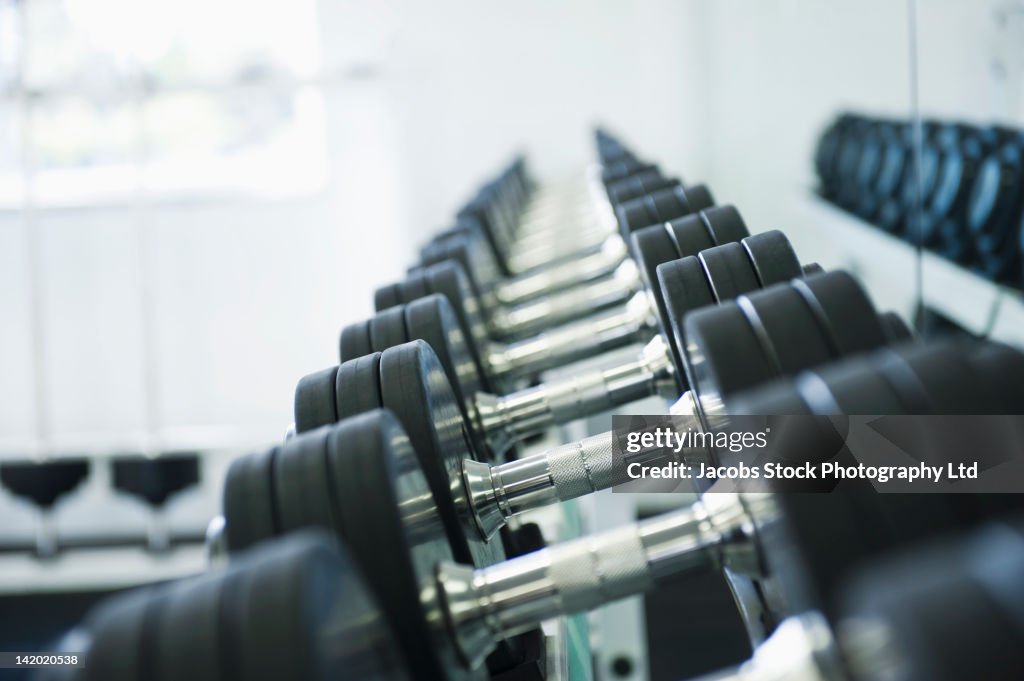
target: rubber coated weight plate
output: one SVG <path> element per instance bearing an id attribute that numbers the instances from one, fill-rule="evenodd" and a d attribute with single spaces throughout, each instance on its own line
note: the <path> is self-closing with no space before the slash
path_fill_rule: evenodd
<path id="1" fill-rule="evenodd" d="M 334 387 L 337 403 L 337 413 L 335 421 L 378 408 L 382 405 L 379 370 L 381 353 L 374 353 L 344 363 L 339 368 Z"/>
<path id="2" fill-rule="evenodd" d="M 655 305 L 659 325 L 662 335 L 666 338 L 670 338 L 671 324 L 664 295 L 659 288 L 660 284 L 657 278 L 657 265 L 673 260 L 678 257 L 673 240 L 663 225 L 653 225 L 632 233 L 631 240 L 632 250 L 637 261 L 644 282 Z"/>
<path id="3" fill-rule="evenodd" d="M 897 344 L 912 341 L 913 337 L 912 333 L 903 319 L 898 314 L 891 312 L 884 312 L 879 315 L 879 322 L 882 328 L 884 337 L 889 344 Z"/>
<path id="4" fill-rule="evenodd" d="M 741 240 L 751 235 L 737 209 L 731 205 L 711 207 L 697 214 L 714 241 L 716 246 Z"/>
<path id="5" fill-rule="evenodd" d="M 774 377 L 775 371 L 752 327 L 736 302 L 730 302 L 718 306 L 700 309 L 687 315 L 684 322 L 687 344 L 686 367 L 691 389 L 695 391 L 705 409 L 713 408 L 722 397 L 734 392 L 736 387 L 751 386 Z"/>
<path id="6" fill-rule="evenodd" d="M 379 313 L 369 320 L 369 330 L 373 352 L 379 352 L 394 346 L 409 341 L 406 330 L 404 316 L 405 310 L 402 304 Z"/>
<path id="7" fill-rule="evenodd" d="M 504 557 L 499 541 L 483 541 L 472 520 L 463 512 L 468 503 L 463 496 L 462 460 L 477 458 L 468 441 L 460 410 L 445 374 L 431 348 L 425 342 L 417 340 L 388 350 L 381 354 L 380 377 L 383 406 L 394 414 L 412 442 L 424 473 L 432 491 L 456 558 L 461 562 L 481 566 L 497 562 Z"/>
<path id="8" fill-rule="evenodd" d="M 285 533 L 302 528 L 319 527 L 333 531 L 334 527 L 326 482 L 327 478 L 326 461 L 326 440 L 329 427 L 324 427 L 291 439 L 280 445 L 274 464 L 274 476 L 280 532 Z"/>
<path id="9" fill-rule="evenodd" d="M 418 273 L 414 276 L 408 278 L 400 284 L 400 303 L 407 303 L 418 298 L 431 294 L 427 279 L 430 268 L 426 268 Z"/>
<path id="10" fill-rule="evenodd" d="M 448 376 L 449 384 L 462 406 L 462 413 L 475 451 L 492 459 L 493 455 L 485 438 L 474 425 L 476 414 L 475 395 L 485 390 L 480 377 L 466 347 L 466 342 L 450 304 L 445 296 L 435 294 L 408 304 L 405 309 L 406 325 L 411 340 L 423 340 L 430 345 Z"/>
<path id="11" fill-rule="evenodd" d="M 731 416 L 811 415 L 812 411 L 798 391 L 793 380 L 777 380 L 726 397 L 724 412 Z"/>
<path id="12" fill-rule="evenodd" d="M 705 271 L 708 283 L 717 301 L 722 302 L 734 299 L 741 294 L 760 288 L 760 283 L 744 248 L 738 243 L 733 242 L 702 251 L 697 257 Z"/>
<path id="13" fill-rule="evenodd" d="M 699 252 L 718 244 L 710 233 L 699 215 L 691 215 L 671 221 L 664 226 L 667 233 L 673 244 L 677 257 L 695 256 Z"/>
<path id="14" fill-rule="evenodd" d="M 632 232 L 657 223 L 658 221 L 655 209 L 651 202 L 649 195 L 645 195 L 621 203 L 614 209 L 621 234 L 627 239 Z"/>
<path id="15" fill-rule="evenodd" d="M 772 230 L 747 237 L 741 242 L 746 251 L 760 282 L 761 287 L 765 287 L 791 279 L 803 276 L 803 269 L 788 239 L 780 230 Z"/>
<path id="16" fill-rule="evenodd" d="M 487 346 L 488 340 L 487 327 L 483 319 L 477 298 L 473 295 L 467 278 L 461 267 L 455 263 L 450 262 L 433 267 L 428 271 L 431 293 L 437 293 L 446 296 L 462 326 L 463 335 L 468 341 L 466 346 L 474 360 L 481 378 L 485 380 L 488 389 L 494 390 L 497 386 L 491 384 L 488 376 L 484 371 L 484 365 L 478 350 Z"/>
<path id="17" fill-rule="evenodd" d="M 374 300 L 375 310 L 380 311 L 402 303 L 401 292 L 401 283 L 395 283 L 376 289 L 374 296 Z"/>
<path id="18" fill-rule="evenodd" d="M 662 297 L 664 302 L 669 323 L 666 339 L 670 346 L 676 371 L 675 375 L 680 392 L 685 389 L 687 383 L 683 359 L 686 343 L 684 321 L 686 315 L 694 310 L 716 303 L 709 286 L 703 269 L 695 256 L 690 256 L 659 265 L 656 270 Z"/>
<path id="19" fill-rule="evenodd" d="M 831 361 L 834 356 L 815 316 L 808 308 L 801 295 L 788 284 L 778 284 L 747 296 L 742 296 L 737 302 L 761 341 L 766 355 L 771 357 L 779 375 L 789 375 Z"/>
<path id="20" fill-rule="evenodd" d="M 885 344 L 886 340 L 877 312 L 861 286 L 852 276 L 844 271 L 838 270 L 793 281 L 792 286 L 801 293 L 825 330 L 837 356 L 844 356 L 877 348 Z"/>
<path id="21" fill-rule="evenodd" d="M 664 222 L 693 212 L 687 200 L 687 194 L 681 185 L 669 188 L 655 191 L 648 194 L 650 204 L 653 208 L 653 213 L 656 217 L 655 222 Z"/>
<path id="22" fill-rule="evenodd" d="M 370 336 L 369 321 L 365 320 L 345 326 L 340 334 L 339 349 L 339 363 L 374 352 Z"/>
<path id="23" fill-rule="evenodd" d="M 871 358 L 857 358 L 834 364 L 809 374 L 801 375 L 796 382 L 805 400 L 812 405 L 815 414 L 832 415 L 837 413 L 835 409 L 829 408 L 832 404 L 838 406 L 838 413 L 851 415 L 907 414 L 907 407 L 879 371 L 872 354 Z M 821 397 L 822 393 L 827 393 L 827 398 Z"/>
<path id="24" fill-rule="evenodd" d="M 892 356 L 910 369 L 923 387 L 936 414 L 976 414 L 981 415 L 998 413 L 1001 405 L 991 394 L 987 387 L 979 381 L 977 373 L 970 364 L 962 351 L 954 351 L 952 347 L 937 346 L 934 350 L 929 349 L 912 353 L 893 351 Z"/>
<path id="25" fill-rule="evenodd" d="M 434 594 L 434 569 L 439 562 L 453 559 L 438 509 L 408 438 L 392 414 L 380 410 L 340 423 L 328 437 L 328 453 L 340 534 L 362 572 L 396 635 L 411 668 L 422 678 L 450 678 L 450 671 L 459 669 L 447 638 L 428 625 L 428 618 L 438 604 L 424 601 L 421 594 Z"/>
<path id="26" fill-rule="evenodd" d="M 302 433 L 337 421 L 339 410 L 336 398 L 336 384 L 339 367 L 335 366 L 302 377 L 296 387 L 294 401 L 295 428 L 297 433 Z"/>
<path id="27" fill-rule="evenodd" d="M 988 343 L 974 351 L 970 359 L 972 365 L 978 373 L 980 378 L 1000 403 L 999 409 L 992 413 L 1005 414 L 1020 414 L 1024 403 L 1024 354 L 1007 346 L 994 343 Z"/>
<path id="28" fill-rule="evenodd" d="M 86 623 L 91 636 L 91 642 L 80 677 L 86 681 L 144 681 L 142 657 L 142 634 L 148 610 L 153 605 L 153 595 L 150 589 L 141 589 L 114 598 L 102 604 L 89 615 Z"/>
<path id="29" fill-rule="evenodd" d="M 326 640 L 328 628 L 335 625 L 336 605 L 343 596 L 340 591 L 342 568 L 338 556 L 327 540 L 304 534 L 300 537 L 288 539 L 294 549 L 272 551 L 260 555 L 258 565 L 238 572 L 238 588 L 231 625 L 236 631 L 240 655 L 236 662 L 239 676 L 246 681 L 277 681 L 290 678 L 326 681 L 342 677 L 348 671 L 331 650 L 332 641 Z M 296 548 L 294 542 L 309 542 Z"/>
<path id="30" fill-rule="evenodd" d="M 455 388 L 462 391 L 468 397 L 482 390 L 482 380 L 471 357 L 466 340 L 453 309 L 447 298 L 442 295 L 435 294 L 413 302 L 405 306 L 405 320 L 410 340 L 422 339 L 430 345 L 448 374 L 450 381 Z"/>
<path id="31" fill-rule="evenodd" d="M 685 193 L 690 210 L 696 212 L 712 207 L 715 203 L 713 196 L 707 186 L 702 184 L 690 186 L 685 188 Z"/>
<path id="32" fill-rule="evenodd" d="M 247 548 L 278 533 L 272 473 L 278 447 L 267 450 L 239 458 L 232 462 L 225 478 L 223 500 L 223 512 L 226 522 L 226 535 L 228 550 L 233 553 Z"/>
<path id="33" fill-rule="evenodd" d="M 223 670 L 230 668 L 234 661 L 223 660 L 223 648 L 221 642 L 221 597 L 224 575 L 212 574 L 170 585 L 155 628 L 154 645 L 155 650 L 154 665 L 157 681 L 178 681 L 182 679 L 193 681 L 221 681 Z"/>

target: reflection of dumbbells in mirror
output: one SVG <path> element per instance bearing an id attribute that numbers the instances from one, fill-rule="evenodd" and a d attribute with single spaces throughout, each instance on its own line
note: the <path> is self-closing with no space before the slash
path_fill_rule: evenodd
<path id="1" fill-rule="evenodd" d="M 179 493 L 199 483 L 199 454 L 190 453 L 167 453 L 155 458 L 145 457 L 120 457 L 112 461 L 114 487 L 141 500 L 147 506 L 148 516 L 146 537 L 149 549 L 153 551 L 163 551 L 170 547 L 172 538 L 165 514 L 166 502 Z"/>
<path id="2" fill-rule="evenodd" d="M 758 645 L 748 663 L 701 678 L 705 681 L 754 681 L 768 678 L 780 681 L 951 681 L 1015 681 L 1024 667 L 1024 638 L 1019 627 L 1003 624 L 1024 621 L 1024 580 L 1024 522 L 1018 514 L 985 525 L 966 534 L 902 549 L 852 576 L 839 591 L 840 606 L 834 614 L 810 611 L 784 619 L 767 640 Z"/>
<path id="3" fill-rule="evenodd" d="M 182 679 L 197 681 L 277 681 L 288 678 L 318 680 L 349 679 L 409 679 L 392 633 L 379 616 L 377 601 L 348 552 L 325 533 L 309 531 L 261 545 L 232 562 L 226 569 L 162 585 L 138 589 L 110 598 L 94 608 L 80 626 L 67 635 L 56 649 L 82 657 L 77 667 L 42 671 L 35 681 L 152 681 Z"/>
<path id="4" fill-rule="evenodd" d="M 439 358 L 460 403 L 475 446 L 492 460 L 500 456 L 510 445 L 554 425 L 577 419 L 661 392 L 674 399 L 687 386 L 682 364 L 682 320 L 690 310 L 731 300 L 744 293 L 801 276 L 803 269 L 783 233 L 774 230 L 696 252 L 713 241 L 702 220 L 692 219 L 676 228 L 677 243 L 690 243 L 686 250 L 697 253 L 668 263 L 663 241 L 669 238 L 661 231 L 651 233 L 652 240 L 638 240 L 641 257 L 659 321 L 657 325 L 644 325 L 635 336 L 647 345 L 633 357 L 615 357 L 597 368 L 500 396 L 482 392 L 499 381 L 487 368 L 494 363 L 482 362 L 478 370 L 466 345 L 474 342 L 462 333 L 446 297 L 435 295 L 389 309 L 366 322 L 350 325 L 342 331 L 341 354 L 343 362 L 414 339 L 427 341 Z M 337 419 L 334 400 L 316 396 L 316 389 L 332 391 L 346 384 L 331 369 L 302 381 L 296 394 L 296 426 L 299 432 Z M 724 227 L 715 234 L 721 241 L 744 233 L 732 209 L 722 208 L 715 211 L 707 222 Z M 575 350 L 583 341 L 566 338 L 558 344 Z"/>
<path id="5" fill-rule="evenodd" d="M 791 495 L 711 493 L 690 508 L 488 566 L 467 567 L 437 561 L 452 549 L 436 517 L 450 512 L 438 507 L 402 429 L 387 413 L 374 412 L 295 438 L 313 444 L 252 459 L 267 461 L 262 469 L 239 463 L 230 472 L 225 486 L 225 513 L 229 544 L 240 548 L 273 532 L 285 532 L 304 522 L 331 528 L 352 548 L 377 594 L 411 661 L 424 678 L 439 678 L 449 671 L 439 657 L 451 649 L 468 667 L 476 666 L 495 641 L 532 627 L 546 618 L 583 610 L 654 587 L 663 580 L 694 570 L 714 570 L 721 564 L 763 579 L 767 568 L 786 558 L 813 562 L 815 571 L 837 570 L 836 553 L 851 565 L 865 556 L 937 532 L 953 524 L 972 524 L 984 518 L 973 498 L 922 494 L 912 516 L 900 495 Z M 815 373 L 830 390 L 872 406 L 896 395 L 903 405 L 912 405 L 922 394 L 939 406 L 951 395 L 942 364 L 955 359 L 978 374 L 959 392 L 959 403 L 945 403 L 956 414 L 972 409 L 976 399 L 998 411 L 1019 411 L 1022 400 L 1019 384 L 1010 395 L 998 374 L 1019 375 L 1024 360 L 1019 353 L 997 346 L 983 346 L 964 352 L 954 346 L 906 346 L 859 360 L 867 378 L 853 393 L 849 380 L 859 374 L 847 364 Z M 774 546 L 759 542 L 759 532 L 779 521 L 791 539 Z M 820 542 L 821 527 L 834 522 L 837 542 Z M 820 499 L 813 515 L 790 498 Z M 469 535 L 475 531 L 463 508 L 459 529 Z M 789 512 L 799 513 L 802 522 L 788 522 Z M 811 382 L 805 377 L 795 380 L 798 388 Z M 868 541 L 862 531 L 866 525 L 873 529 Z M 845 523 L 846 515 L 861 522 Z"/>
<path id="6" fill-rule="evenodd" d="M 482 537 L 490 537 L 502 526 L 508 514 L 612 486 L 612 433 L 597 435 L 501 465 L 487 466 L 487 453 L 476 449 L 475 442 L 495 436 L 485 428 L 492 425 L 504 439 L 508 429 L 499 421 L 463 421 L 459 403 L 434 352 L 420 340 L 353 360 L 301 380 L 296 392 L 297 423 L 300 431 L 381 406 L 393 411 L 409 434 L 435 495 L 445 503 L 453 498 L 453 488 L 469 488 L 473 505 L 488 507 L 477 514 Z M 847 273 L 836 271 L 775 285 L 715 306 L 668 318 L 680 358 L 670 375 L 679 398 L 670 411 L 706 424 L 709 417 L 721 413 L 722 399 L 756 384 L 854 354 L 872 350 L 909 335 L 901 321 L 889 315 L 879 315 L 859 285 Z M 533 400 L 533 409 L 524 412 L 522 429 L 539 418 L 550 422 L 542 392 L 552 386 L 541 386 L 538 393 L 526 391 L 520 398 Z M 614 374 L 596 373 L 589 390 L 614 393 Z M 678 274 L 686 259 L 662 265 L 662 282 Z M 680 299 L 685 306 L 693 298 Z"/>
<path id="7" fill-rule="evenodd" d="M 681 217 L 711 206 L 713 201 L 707 190 L 700 186 L 687 189 L 676 183 L 615 206 L 621 234 L 613 233 L 597 247 L 577 252 L 550 265 L 513 278 L 503 278 L 488 240 L 480 235 L 481 230 L 464 227 L 436 238 L 421 251 L 421 262 L 405 281 L 377 289 L 375 307 L 381 310 L 432 292 L 430 266 L 449 261 L 458 262 L 462 267 L 488 334 L 498 339 L 512 339 L 528 336 L 548 326 L 590 314 L 597 309 L 623 303 L 639 289 L 640 283 L 636 266 L 629 258 L 628 237 L 635 230 Z"/>
<path id="8" fill-rule="evenodd" d="M 83 459 L 68 459 L 46 462 L 7 462 L 0 465 L 0 484 L 16 496 L 23 498 L 32 503 L 38 513 L 35 536 L 35 552 L 39 557 L 53 556 L 59 550 L 59 540 L 53 517 L 54 507 L 58 501 L 78 488 L 89 475 L 90 461 Z"/>
<path id="9" fill-rule="evenodd" d="M 966 211 L 966 234 L 975 253 L 973 267 L 984 276 L 998 282 L 1012 283 L 1019 286 L 1023 283 L 1021 270 L 1022 226 L 1024 222 L 1024 133 L 1016 130 L 992 129 L 989 133 L 992 142 L 988 152 L 979 167 L 971 188 Z"/>

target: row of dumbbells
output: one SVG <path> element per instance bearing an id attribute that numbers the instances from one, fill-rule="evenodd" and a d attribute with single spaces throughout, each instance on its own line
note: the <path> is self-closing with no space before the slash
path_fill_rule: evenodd
<path id="1" fill-rule="evenodd" d="M 983 127 L 926 120 L 918 128 L 910 122 L 844 114 L 827 126 L 818 143 L 815 160 L 820 193 L 829 200 L 887 232 L 931 250 L 990 279 L 1015 286 L 1022 285 L 1021 255 L 1024 214 L 1024 132 L 996 126 Z"/>
<path id="2" fill-rule="evenodd" d="M 1024 402 L 1024 355 L 1003 345 L 978 342 L 916 343 L 898 316 L 878 312 L 854 277 L 801 262 L 781 231 L 751 232 L 735 207 L 715 205 L 709 190 L 666 177 L 604 132 L 596 136 L 600 167 L 584 189 L 536 189 L 521 160 L 510 165 L 461 211 L 456 226 L 432 239 L 404 281 L 377 290 L 375 317 L 343 328 L 339 364 L 301 379 L 295 394 L 295 433 L 279 446 L 234 461 L 225 480 L 223 514 L 210 533 L 229 559 L 226 568 L 193 580 L 127 594 L 104 605 L 65 644 L 88 641 L 82 679 L 454 678 L 544 677 L 537 651 L 540 622 L 652 589 L 695 573 L 721 570 L 750 584 L 765 637 L 734 678 L 882 679 L 889 669 L 875 664 L 892 643 L 910 678 L 968 679 L 963 665 L 932 665 L 949 656 L 949 638 L 990 632 L 994 617 L 1019 618 L 1020 581 L 987 584 L 968 559 L 981 539 L 941 549 L 965 558 L 928 563 L 927 584 L 892 567 L 881 574 L 890 598 L 849 600 L 851 571 L 899 547 L 998 521 L 1018 507 L 1016 496 L 883 495 L 858 484 L 824 495 L 707 492 L 689 507 L 631 525 L 548 547 L 520 514 L 624 483 L 609 432 L 523 456 L 518 444 L 548 428 L 649 396 L 666 396 L 671 414 L 690 416 L 700 429 L 718 429 L 730 414 L 1014 414 Z M 1022 663 L 1019 642 L 1002 626 L 998 643 L 957 650 L 965 661 L 988 666 L 985 678 L 1014 678 Z M 721 462 L 729 454 L 710 447 L 681 452 L 687 461 Z M 589 367 L 539 383 L 542 373 L 583 358 Z M 943 587 L 954 582 L 977 586 L 953 602 Z M 1024 562 L 1016 554 L 1004 556 L 1005 569 L 1020 575 Z M 607 352 L 636 345 L 637 352 Z"/>

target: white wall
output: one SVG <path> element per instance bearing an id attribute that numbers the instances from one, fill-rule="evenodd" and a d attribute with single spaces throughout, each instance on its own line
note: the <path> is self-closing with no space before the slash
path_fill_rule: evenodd
<path id="1" fill-rule="evenodd" d="M 138 449 L 147 430 L 174 431 L 176 444 L 279 438 L 290 421 L 292 392 L 299 376 L 336 362 L 337 333 L 342 324 L 370 314 L 373 288 L 400 275 L 427 231 L 442 226 L 474 186 L 520 148 L 528 151 L 539 174 L 552 178 L 579 171 L 589 157 L 591 124 L 603 121 L 673 169 L 687 170 L 701 146 L 692 132 L 704 128 L 689 80 L 699 64 L 690 6 L 670 0 L 489 4 L 444 0 L 433 3 L 322 2 L 320 20 L 326 90 L 330 171 L 326 189 L 318 196 L 282 201 L 228 200 L 0 215 L 0 436 L 0 452 L 21 457 L 33 450 Z M 38 299 L 30 296 L 30 235 L 37 237 Z M 146 324 L 152 329 L 152 345 L 144 343 Z"/>

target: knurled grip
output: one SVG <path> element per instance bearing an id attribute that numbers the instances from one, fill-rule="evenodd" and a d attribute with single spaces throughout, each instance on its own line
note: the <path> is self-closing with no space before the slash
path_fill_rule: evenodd
<path id="1" fill-rule="evenodd" d="M 572 613 L 591 609 L 610 601 L 647 590 L 654 582 L 648 564 L 645 550 L 634 524 L 616 530 L 557 545 L 549 549 L 551 583 L 561 599 L 563 612 Z"/>
<path id="2" fill-rule="evenodd" d="M 613 467 L 613 435 L 610 431 L 551 449 L 546 453 L 547 463 L 553 486 L 559 499 L 563 501 L 583 496 L 592 492 L 610 487 L 614 484 Z"/>

